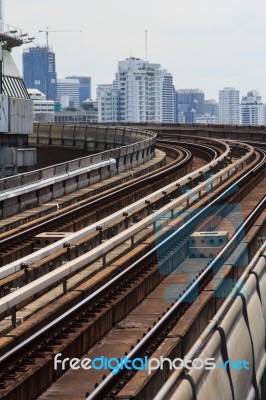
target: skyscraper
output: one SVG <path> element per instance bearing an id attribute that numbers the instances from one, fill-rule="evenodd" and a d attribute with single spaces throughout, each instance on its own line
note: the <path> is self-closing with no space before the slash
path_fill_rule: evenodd
<path id="1" fill-rule="evenodd" d="M 174 122 L 174 101 L 173 94 L 172 75 L 165 70 L 160 69 L 160 64 L 153 64 L 138 58 L 131 57 L 123 61 L 118 61 L 118 70 L 115 81 L 112 86 L 99 85 L 97 89 L 98 107 L 98 116 L 99 122 L 103 121 L 108 122 L 114 121 L 116 117 L 113 112 L 117 115 L 118 121 L 141 122 Z"/>
<path id="2" fill-rule="evenodd" d="M 176 104 L 177 118 L 177 122 L 194 123 L 197 117 L 204 114 L 204 94 L 201 90 L 197 89 L 180 89 L 176 91 Z"/>
<path id="3" fill-rule="evenodd" d="M 91 77 L 81 76 L 69 76 L 65 78 L 68 79 L 74 79 L 79 81 L 79 107 L 82 107 L 84 101 L 88 99 L 91 99 Z"/>
<path id="4" fill-rule="evenodd" d="M 205 113 L 216 117 L 216 123 L 218 123 L 219 117 L 219 105 L 217 101 L 213 99 L 208 99 L 210 100 L 205 100 Z"/>
<path id="5" fill-rule="evenodd" d="M 175 122 L 174 115 L 174 92 L 173 79 L 172 74 L 168 73 L 167 70 L 162 70 L 162 96 L 161 98 L 162 102 L 161 106 L 162 114 L 161 118 L 162 122 L 171 123 Z"/>
<path id="6" fill-rule="evenodd" d="M 234 87 L 227 87 L 222 90 L 219 90 L 219 124 L 239 124 L 240 122 L 240 113 L 239 96 L 239 92 L 237 89 L 236 91 Z"/>
<path id="7" fill-rule="evenodd" d="M 34 88 L 39 90 L 45 94 L 48 100 L 56 100 L 56 80 L 55 53 L 49 48 L 45 46 L 37 46 L 35 47 L 30 47 L 24 50 L 23 55 L 23 76 L 25 84 L 28 89 L 32 89 Z"/>
<path id="8" fill-rule="evenodd" d="M 69 107 L 67 106 L 75 107 L 79 107 L 79 80 L 77 79 L 57 79 L 57 100 L 61 101 L 63 107 Z"/>
<path id="9" fill-rule="evenodd" d="M 264 106 L 262 102 L 261 101 L 261 97 L 257 91 L 253 90 L 249 92 L 248 91 L 247 96 L 243 96 L 242 99 L 240 106 L 241 112 L 241 124 L 246 125 L 263 125 L 264 123 Z"/>

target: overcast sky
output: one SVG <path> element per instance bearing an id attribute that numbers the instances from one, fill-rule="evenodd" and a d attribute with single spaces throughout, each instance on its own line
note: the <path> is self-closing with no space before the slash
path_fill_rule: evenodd
<path id="1" fill-rule="evenodd" d="M 266 31 L 265 17 L 266 13 L 266 0 L 126 0 L 2 0 L 4 18 L 3 22 L 20 28 L 36 38 L 35 44 L 45 45 L 46 35 L 38 32 L 47 28 L 54 30 L 83 30 L 76 33 L 50 32 L 49 43 L 56 55 L 57 78 L 63 78 L 68 75 L 83 75 L 92 77 L 92 97 L 95 98 L 96 85 L 102 83 L 112 83 L 117 67 L 117 61 L 132 56 L 145 59 L 145 30 L 148 30 L 148 61 L 161 64 L 161 67 L 172 73 L 176 89 L 185 88 L 199 88 L 205 92 L 205 98 L 218 98 L 218 90 L 228 85 L 240 90 L 241 95 L 252 89 L 258 90 L 266 104 L 266 87 L 265 83 L 266 67 L 265 35 Z M 12 55 L 22 73 L 22 47 L 13 50 Z"/>

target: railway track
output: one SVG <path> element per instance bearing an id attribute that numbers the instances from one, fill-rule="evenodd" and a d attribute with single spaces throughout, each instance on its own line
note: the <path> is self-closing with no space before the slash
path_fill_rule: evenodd
<path id="1" fill-rule="evenodd" d="M 124 200 L 120 206 L 120 210 L 122 207 L 122 212 L 117 212 L 114 217 L 108 217 L 100 221 L 99 218 L 103 209 L 94 213 L 91 211 L 93 204 L 90 204 L 90 214 L 94 217 L 90 217 L 88 223 L 91 224 L 91 228 L 84 229 L 76 234 L 71 235 L 68 239 L 68 243 L 71 244 L 80 239 L 84 236 L 96 231 L 98 226 L 95 220 L 98 220 L 98 224 L 106 226 L 109 220 L 113 225 L 116 217 L 117 221 L 124 216 L 124 213 L 131 214 L 136 207 L 135 206 L 123 207 L 125 204 Z M 58 251 L 65 247 L 64 244 L 66 240 L 61 240 L 55 244 L 37 252 L 37 253 L 22 259 L 20 263 L 14 262 L 9 266 L 14 272 L 21 269 L 21 262 L 24 262 L 29 264 L 38 261 L 38 260 Z M 201 169 L 201 174 L 207 173 L 212 174 L 217 169 L 217 165 L 220 161 L 218 160 L 223 160 L 224 156 L 222 155 L 217 158 L 217 163 L 216 161 L 212 167 L 212 163 Z M 145 199 L 136 204 L 140 206 L 148 201 L 152 201 L 156 198 L 162 196 L 162 192 L 157 190 L 155 193 L 145 197 Z M 188 183 L 190 179 L 196 178 L 196 182 L 201 180 L 202 176 L 195 171 L 192 173 L 185 179 L 180 182 L 180 185 L 185 184 L 189 186 Z M 19 238 L 24 238 L 25 234 L 25 230 L 3 240 L 6 247 L 9 240 L 19 242 Z M 17 258 L 9 254 L 6 259 L 2 253 L 2 263 L 5 264 L 9 261 Z M 115 209 L 118 207 L 119 203 L 118 201 L 110 200 L 111 196 L 110 192 L 107 196 L 110 201 L 113 208 L 115 202 Z M 209 156 L 216 157 L 218 156 L 217 152 L 209 148 Z M 35 227 L 29 229 L 29 233 L 32 237 L 36 232 Z M 5 275 L 5 268 L 0 269 L 0 276 L 2 279 Z M 60 216 L 60 220 L 68 218 L 65 214 Z M 165 186 L 168 191 L 171 185 L 175 187 L 175 183 Z M 32 245 L 28 245 L 28 251 L 32 252 Z M 104 202 L 99 199 L 94 201 L 98 204 Z M 229 147 L 228 145 L 225 154 L 226 156 L 229 151 Z M 78 212 L 82 213 L 83 207 L 82 205 Z M 195 144 L 198 152 L 201 147 Z M 221 169 L 225 164 L 224 160 L 220 167 Z M 166 203 L 167 200 L 167 196 L 163 196 Z M 108 205 L 104 212 L 108 213 Z M 120 190 L 118 190 L 118 195 L 121 196 Z M 188 159 L 183 161 L 187 163 Z M 39 227 L 39 229 L 43 229 L 43 227 Z M 134 219 L 129 222 L 134 222 Z M 86 209 L 88 206 L 86 203 Z M 102 238 L 106 240 L 106 237 Z M 92 203 L 94 203 L 93 199 Z"/>
<path id="2" fill-rule="evenodd" d="M 75 276 L 72 280 L 71 275 L 65 283 L 65 288 L 67 286 L 68 290 L 73 290 L 83 281 L 88 279 L 91 274 L 109 266 L 119 263 L 119 257 L 123 259 L 123 255 L 126 255 L 130 251 L 136 254 L 143 241 L 146 242 L 151 235 L 151 238 L 158 227 L 162 228 L 173 219 L 175 215 L 178 216 L 178 224 L 181 225 L 185 216 L 191 212 L 191 208 L 197 203 L 198 206 L 202 206 L 210 200 L 210 196 L 206 199 L 206 193 L 200 202 L 195 199 L 189 199 L 189 195 L 185 195 L 181 196 L 180 200 L 175 200 L 170 209 L 168 205 L 155 212 L 150 216 L 148 216 L 140 221 L 134 228 L 134 236 L 129 236 L 133 229 L 127 229 L 119 238 L 125 241 L 120 245 L 107 253 L 106 249 L 110 248 L 110 244 L 112 249 L 112 242 L 107 242 L 102 244 L 101 249 L 91 251 L 86 258 L 85 270 L 83 268 L 80 278 L 81 282 L 80 283 Z M 40 291 L 40 283 L 43 289 L 52 291 L 50 297 L 53 298 L 52 292 L 56 293 L 54 298 L 58 298 L 60 291 L 62 296 L 65 291 L 60 290 L 60 285 L 51 290 L 49 282 L 55 283 L 56 275 L 61 277 L 61 273 L 65 270 L 68 272 L 70 266 L 66 265 L 53 273 L 41 279 L 37 279 L 35 284 L 33 279 L 33 283 L 24 289 L 23 290 L 24 281 L 20 291 L 24 300 L 30 297 L 33 293 L 38 294 L 37 291 Z M 23 271 L 16 273 L 16 280 L 12 275 L 10 278 L 10 282 L 19 283 L 19 277 L 23 279 Z M 184 197 L 190 200 L 190 204 L 185 207 L 183 209 L 177 205 L 184 203 Z M 40 262 L 35 265 L 33 264 L 30 266 L 34 276 L 37 269 L 40 268 Z M 76 264 L 79 265 L 79 259 L 74 259 L 72 263 L 74 267 L 70 267 L 71 271 L 73 272 Z M 16 292 L 15 297 L 20 298 L 16 305 L 17 307 L 22 300 L 19 296 L 19 292 Z M 160 219 L 160 214 L 165 215 L 169 214 L 168 218 Z M 104 261 L 96 261 L 100 254 L 103 257 Z M 126 246 L 127 238 L 131 238 L 131 243 Z M 0 304 L 0 312 L 4 311 L 3 304 Z M 154 220 L 158 219 L 157 227 L 154 226 Z M 46 262 L 45 259 L 42 263 L 44 270 Z M 5 285 L 9 282 L 5 279 L 3 284 Z M 25 300 L 23 310 L 25 315 Z M 171 215 L 171 219 L 169 211 L 172 207 Z M 153 208 L 157 203 L 157 202 L 153 203 Z M 91 263 L 95 258 L 96 262 Z M 205 184 L 200 184 L 201 188 Z M 177 211 L 173 211 L 175 207 Z M 136 234 L 138 230 L 140 234 Z M 29 283 L 28 279 L 25 283 Z M 42 285 L 46 283 L 46 287 Z M 1 323 L 0 328 L 3 329 Z M 115 240 L 118 244 L 118 239 Z"/>
<path id="3" fill-rule="evenodd" d="M 216 256 L 208 264 L 199 274 L 197 278 L 190 282 L 187 288 L 167 310 L 157 323 L 143 335 L 143 339 L 138 340 L 137 344 L 130 352 L 125 355 L 125 358 L 119 366 L 120 369 L 115 374 L 111 372 L 108 376 L 104 378 L 102 383 L 96 385 L 95 389 L 91 394 L 87 394 L 86 399 L 91 400 L 120 398 L 118 394 L 137 372 L 138 368 L 130 370 L 124 366 L 135 359 L 144 360 L 144 357 L 149 358 L 164 341 L 168 337 L 172 337 L 171 333 L 176 325 L 200 296 L 216 275 L 224 264 L 229 264 L 227 261 L 256 220 L 265 209 L 266 203 L 266 197 L 265 195 L 259 203 L 245 220 L 239 227 L 230 240 Z M 262 151 L 263 159 L 258 166 L 253 169 L 253 173 L 265 167 L 266 152 Z M 165 249 L 168 239 L 163 241 L 160 245 L 164 248 L 162 258 L 171 251 Z M 142 384 L 136 378 L 135 383 L 135 394 L 138 393 L 138 385 Z M 125 398 L 125 393 L 132 393 L 132 387 L 127 391 L 122 392 L 121 398 Z M 227 191 L 222 197 L 223 202 L 227 195 Z M 178 229 L 172 236 L 178 235 Z M 242 254 L 238 254 L 239 259 Z M 120 360 L 124 358 L 122 354 Z M 230 187 L 229 192 L 233 190 Z M 212 202 L 209 206 L 213 206 Z M 163 262 L 161 258 L 160 262 Z M 190 220 L 187 225 L 191 222 Z"/>
<path id="4" fill-rule="evenodd" d="M 166 240 L 166 239 L 159 245 L 160 247 L 164 246 L 164 250 L 169 251 L 169 248 L 167 248 L 168 239 L 173 240 L 171 239 L 177 240 L 178 235 L 184 234 L 186 230 L 190 232 L 194 224 L 198 223 L 200 218 L 208 213 L 208 209 L 214 205 L 212 201 L 209 205 L 198 212 L 196 210 L 191 214 L 191 218 L 180 228 Z M 46 335 L 54 323 L 51 323 L 37 333 L 33 335 L 34 337 L 28 339 L 24 342 L 19 345 L 17 349 L 12 350 L 4 355 L 0 361 L 5 363 L 9 359 L 13 358 L 17 350 L 19 350 L 28 345 L 33 339 L 37 339 L 46 332 Z M 76 312 L 78 308 L 86 306 L 87 301 L 92 300 L 88 298 L 82 303 L 82 302 L 64 315 L 63 318 L 61 317 L 55 321 L 61 325 L 63 320 L 69 318 L 71 313 Z M 250 178 L 250 174 L 246 174 L 235 183 L 228 188 L 229 194 L 236 186 L 233 185 L 239 185 L 242 183 L 246 183 Z M 139 267 L 144 262 L 143 258 L 135 262 L 131 267 L 132 272 L 134 268 L 134 279 L 137 279 L 136 275 L 136 271 L 140 268 L 140 272 L 141 274 L 143 269 Z M 89 312 L 85 315 L 83 315 L 83 321 L 90 319 L 90 315 L 93 314 L 93 310 L 89 310 Z M 102 291 L 104 287 L 100 290 L 94 293 L 95 298 L 102 298 Z M 221 196 L 216 199 L 216 202 L 221 200 L 225 201 L 225 193 Z M 52 343 L 56 343 L 61 340 L 58 335 L 57 339 L 55 338 L 55 342 L 51 341 L 50 347 L 54 347 Z M 121 284 L 116 283 L 112 280 L 108 285 L 115 285 L 121 288 Z M 143 257 L 146 259 L 151 256 L 151 252 L 147 252 L 149 253 Z M 154 249 L 156 250 L 152 250 L 153 257 L 156 252 L 158 252 L 158 248 Z M 70 331 L 74 329 L 75 331 L 75 324 L 69 327 Z M 105 295 L 104 301 L 112 301 L 112 296 L 107 300 Z M 49 340 L 44 347 L 49 347 Z M 80 320 L 80 324 L 82 324 L 82 317 Z M 120 274 L 125 275 L 125 271 Z M 65 333 L 66 335 L 68 331 L 66 329 Z M 41 351 L 39 347 L 39 351 L 41 355 Z M 254 171 L 250 173 L 254 174 Z M 130 284 L 126 282 L 126 285 Z M 98 307 L 101 305 L 98 303 Z M 3 380 L 5 378 L 2 376 Z M 264 157 L 263 155 L 260 157 Z"/>
<path id="5" fill-rule="evenodd" d="M 75 205 L 66 209 L 61 212 L 57 212 L 55 216 L 50 215 L 42 219 L 41 223 L 37 221 L 34 221 L 24 226 L 20 226 L 10 232 L 5 232 L 0 235 L 0 250 L 13 240 L 13 244 L 21 239 L 24 234 L 25 238 L 31 232 L 34 234 L 40 231 L 50 230 L 50 225 L 58 223 L 65 224 L 64 218 L 74 218 L 84 215 L 90 207 L 97 208 L 101 200 L 105 202 L 112 198 L 121 198 L 124 194 L 127 195 L 131 192 L 133 193 L 140 190 L 144 189 L 148 192 L 155 189 L 154 187 L 148 188 L 153 184 L 160 179 L 167 179 L 169 175 L 179 170 L 189 162 L 188 158 L 187 150 L 181 149 L 176 161 L 175 161 L 169 165 L 165 166 L 154 172 L 148 174 L 144 177 L 136 178 L 133 182 L 120 185 L 115 191 L 112 189 L 106 192 L 93 197 L 92 201 L 75 203 Z M 224 145 L 218 146 L 217 141 L 212 141 L 208 141 L 213 147 L 204 146 L 199 143 L 194 144 L 191 142 L 186 144 L 195 152 L 196 152 L 204 158 L 208 160 L 212 157 L 215 157 L 217 153 L 220 154 L 224 151 Z M 178 148 L 173 151 L 178 152 Z M 217 147 L 214 151 L 215 146 L 216 143 Z M 50 219 L 47 223 L 46 219 Z"/>
<path id="6" fill-rule="evenodd" d="M 13 286 L 17 286 L 18 284 L 21 288 L 23 287 L 25 283 L 29 283 L 29 279 L 28 278 L 24 280 L 24 275 L 23 270 L 21 270 L 16 273 L 15 277 L 11 276 L 10 280 L 8 282 L 7 278 L 2 280 L 0 287 L 2 292 L 4 291 L 3 295 L 5 292 L 6 285 Z M 40 276 L 40 274 L 37 270 L 38 269 L 39 269 L 43 266 L 44 271 L 48 270 L 45 267 L 47 263 L 45 259 L 37 265 L 33 264 L 30 265 L 31 273 L 31 275 L 35 277 L 36 280 L 36 276 Z M 1 276 L 6 278 L 9 274 L 13 274 L 15 265 L 12 265 L 2 268 L 1 272 Z M 136 233 L 138 229 L 139 230 L 143 229 L 143 226 L 146 226 L 147 231 L 152 233 L 153 229 L 153 217 L 149 218 L 152 224 L 151 229 L 147 229 L 149 223 L 144 221 L 144 225 L 141 223 L 137 224 L 140 226 L 134 229 L 134 233 Z M 174 192 L 179 191 L 179 188 L 178 190 L 174 184 L 174 189 L 170 197 L 174 197 L 174 198 L 178 196 L 179 195 Z M 104 266 L 106 266 L 111 264 L 115 261 L 117 257 L 116 255 L 116 258 L 110 257 L 108 254 L 109 261 L 110 262 Z M 163 201 L 162 205 L 169 202 L 172 199 L 167 198 L 167 200 L 165 195 L 162 196 Z M 97 252 L 93 252 L 94 256 L 94 260 L 98 258 L 97 254 L 103 254 L 103 249 L 101 252 L 101 250 Z M 135 245 L 139 242 L 136 242 L 132 243 L 132 237 L 131 239 L 131 245 L 132 246 L 126 247 L 130 249 L 130 248 L 134 249 Z M 151 204 L 147 204 L 146 203 L 145 208 L 147 208 L 147 214 L 148 216 L 150 212 L 149 212 Z M 133 207 L 139 214 L 139 209 L 134 204 Z M 157 205 L 157 200 L 154 201 L 152 207 L 156 207 Z M 128 217 L 124 217 L 126 225 L 128 226 L 129 225 L 127 221 Z M 23 264 L 19 261 L 18 263 L 19 269 L 20 270 L 20 265 Z M 49 259 L 49 265 L 50 265 L 52 258 L 50 256 Z M 52 280 L 55 280 L 55 275 L 53 272 L 53 276 Z M 82 276 L 83 281 L 85 279 L 84 272 Z M 23 295 L 24 295 L 28 292 L 23 290 Z M 96 237 L 98 241 L 98 239 L 99 235 L 97 232 Z M 123 238 L 124 234 L 123 234 L 121 238 L 125 241 L 125 238 Z M 29 275 L 29 271 L 25 271 L 25 273 Z M 102 268 L 103 268 L 102 264 L 99 269 L 98 265 L 98 270 Z M 56 264 L 54 263 L 53 267 L 55 268 Z M 42 255 L 40 255 L 41 260 L 42 259 Z M 54 260 L 55 260 L 56 256 L 52 259 Z M 117 253 L 117 250 L 115 250 L 115 253 Z M 125 250 L 121 250 L 124 252 L 125 254 Z M 93 259 L 91 258 L 90 258 L 91 262 Z M 90 261 L 86 261 L 87 264 Z M 65 266 L 61 268 L 65 269 Z M 32 287 L 31 292 L 32 294 L 32 291 L 33 287 Z M 190 205 L 191 207 L 192 203 L 192 201 Z M 87 268 L 88 270 L 92 268 Z M 61 262 L 58 264 L 61 265 Z M 106 237 L 104 236 L 102 235 L 102 237 Z M 123 245 L 122 243 L 122 247 L 123 249 Z M 97 261 L 95 264 L 97 265 Z M 37 274 L 35 274 L 36 272 L 37 271 Z M 77 285 L 77 283 L 74 284 Z M 161 199 L 160 197 L 159 200 Z M 146 220 L 148 219 L 147 217 Z M 121 220 L 120 223 L 121 225 Z M 147 238 L 147 233 L 146 236 Z M 116 241 L 117 243 L 117 238 Z M 74 258 L 75 260 L 75 255 Z M 59 273 L 60 275 L 60 270 Z M 58 293 L 57 296 L 58 298 Z M 1 308 L 2 310 L 2 305 Z"/>
<path id="7" fill-rule="evenodd" d="M 146 177 L 138 178 L 131 182 L 121 185 L 116 190 L 110 190 L 105 193 L 98 194 L 91 199 L 78 203 L 52 215 L 41 218 L 41 221 L 33 221 L 25 225 L 20 226 L 11 232 L 7 232 L 1 235 L 0 244 L 0 253 L 2 262 L 2 266 L 9 262 L 17 258 L 16 253 L 16 248 L 20 256 L 32 252 L 33 242 L 34 236 L 45 231 L 72 231 L 76 229 L 80 229 L 90 223 L 97 221 L 100 214 L 102 218 L 122 208 L 131 202 L 136 201 L 146 193 L 151 193 L 161 186 L 165 186 L 165 181 L 170 182 L 183 174 L 188 172 L 191 167 L 192 160 L 192 156 L 189 150 L 183 149 L 179 150 L 175 149 L 177 160 L 155 172 L 151 173 Z"/>
<path id="8" fill-rule="evenodd" d="M 5 267 L 0 271 L 0 275 L 2 278 L 12 274 L 17 271 L 18 279 L 15 283 L 21 285 L 21 275 L 23 284 L 23 271 L 21 271 L 22 262 L 27 262 L 31 267 L 34 277 L 36 270 L 35 272 L 37 266 L 40 270 L 41 265 L 38 263 L 35 268 L 36 260 L 36 256 L 34 255 L 32 256 L 17 262 L 11 264 Z M 71 270 L 74 271 L 73 267 L 76 263 L 79 267 L 82 265 L 86 266 L 90 262 L 97 259 L 99 257 L 103 256 L 103 254 L 113 248 L 113 244 L 110 241 L 105 244 L 102 244 L 99 249 L 89 253 L 84 258 L 80 257 L 82 264 L 80 264 L 74 260 L 72 264 Z M 199 198 L 206 196 L 207 192 L 200 188 L 204 189 L 205 184 L 200 184 L 199 186 L 197 198 L 192 199 L 189 193 L 182 196 L 172 203 L 174 204 L 169 208 L 169 206 L 166 206 L 166 213 L 173 208 L 184 203 L 188 206 L 188 202 L 189 200 L 190 206 L 197 202 Z M 155 218 L 158 213 L 159 217 L 161 211 L 157 211 L 153 216 L 145 219 L 137 224 L 132 231 L 133 235 L 144 228 L 147 228 L 150 223 L 153 222 L 154 216 Z M 180 195 L 179 188 L 180 184 L 177 184 L 178 190 L 175 185 L 173 186 L 174 190 L 171 194 L 169 188 L 173 185 L 168 185 L 167 190 L 169 195 L 170 196 L 166 198 L 165 194 L 163 194 L 163 203 L 159 205 L 161 206 L 170 202 L 172 197 L 176 198 Z M 68 270 L 67 265 L 65 267 L 59 268 L 58 272 L 51 273 L 51 278 L 48 279 L 47 275 L 47 282 L 51 281 L 55 282 L 56 275 L 61 276 L 61 270 Z M 121 243 L 128 238 L 130 238 L 130 234 L 131 230 L 127 233 L 122 230 L 124 232 L 119 235 L 119 242 L 116 238 L 116 244 Z M 44 258 L 47 253 L 47 249 L 43 249 L 43 251 L 39 251 L 37 261 Z M 150 208 L 151 204 L 145 200 L 143 202 L 147 210 L 146 215 L 150 215 Z M 128 228 L 128 216 L 124 216 L 124 222 Z M 44 267 L 44 271 L 46 271 L 45 266 L 47 263 L 46 259 L 43 262 Z M 136 205 L 134 204 L 132 209 L 139 211 Z M 2 286 L 8 284 L 6 278 L 3 282 Z M 57 244 L 52 246 L 52 253 L 57 246 Z M 157 199 L 151 207 L 157 206 Z M 183 189 L 181 188 L 181 194 L 183 190 L 185 191 L 189 188 L 187 187 Z M 88 233 L 93 231 L 93 229 L 89 228 L 89 232 L 85 232 Z M 49 255 L 49 263 L 51 262 L 52 258 Z M 61 259 L 62 253 L 60 253 L 59 262 Z M 116 260 L 111 259 L 110 264 Z M 222 177 L 223 173 L 219 173 L 219 176 Z M 97 240 L 100 235 L 97 232 Z M 23 296 L 27 293 L 23 290 Z M 190 182 L 191 181 L 186 179 L 185 182 Z M 105 238 L 105 236 L 101 235 L 99 237 Z M 222 182 L 220 177 L 219 184 Z M 68 251 L 65 251 L 66 255 L 68 254 Z M 74 259 L 77 257 L 74 253 Z M 54 263 L 53 267 L 55 268 L 56 264 Z M 56 256 L 52 259 L 55 261 Z M 41 276 L 40 275 L 39 271 L 37 276 Z M 134 244 L 130 247 L 134 248 Z M 38 282 L 35 286 L 38 287 Z M 0 310 L 3 310 L 2 305 Z M 155 199 L 157 195 L 155 192 Z M 28 284 L 28 278 L 26 282 Z M 174 215 L 172 211 L 170 212 Z M 177 194 L 179 191 L 179 195 Z M 11 276 L 11 280 L 13 279 Z M 121 225 L 121 219 L 120 222 Z"/>

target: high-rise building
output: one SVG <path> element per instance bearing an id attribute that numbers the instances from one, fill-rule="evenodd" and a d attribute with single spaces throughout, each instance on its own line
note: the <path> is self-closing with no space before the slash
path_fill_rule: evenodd
<path id="1" fill-rule="evenodd" d="M 74 79 L 79 81 L 79 107 L 82 107 L 84 101 L 90 99 L 91 99 L 91 77 L 81 76 L 67 76 L 66 79 Z"/>
<path id="2" fill-rule="evenodd" d="M 120 121 L 119 98 L 119 93 L 117 88 L 115 88 L 113 84 L 107 84 L 105 85 L 98 85 L 96 93 L 97 93 L 98 106 L 98 122 L 113 122 Z"/>
<path id="3" fill-rule="evenodd" d="M 171 123 L 175 122 L 174 113 L 174 92 L 173 79 L 172 74 L 168 73 L 167 70 L 162 70 L 162 95 L 161 99 L 162 103 L 161 106 L 162 113 L 161 120 L 162 122 Z"/>
<path id="4" fill-rule="evenodd" d="M 45 94 L 48 100 L 56 100 L 56 79 L 57 81 L 55 62 L 55 54 L 49 47 L 43 46 L 36 46 L 34 47 L 30 47 L 24 50 L 23 55 L 23 77 L 27 88 L 34 88 L 39 90 Z"/>
<path id="5" fill-rule="evenodd" d="M 120 121 L 144 122 L 146 121 L 153 122 L 157 122 L 161 121 L 161 102 L 162 84 L 161 73 L 159 64 L 151 64 L 140 59 L 131 57 L 131 58 L 118 62 L 118 89 L 120 93 L 120 100 L 121 106 Z"/>
<path id="6" fill-rule="evenodd" d="M 205 100 L 205 114 L 208 114 L 212 116 L 215 116 L 216 120 L 216 123 L 218 123 L 219 117 L 219 104 L 216 100 L 212 99 L 208 99 L 210 100 Z"/>
<path id="7" fill-rule="evenodd" d="M 115 81 L 112 85 L 99 85 L 97 89 L 98 109 L 98 118 L 99 122 L 104 121 L 109 122 L 113 121 L 146 122 L 174 122 L 174 103 L 172 79 L 172 75 L 165 70 L 160 69 L 160 64 L 153 64 L 138 58 L 131 57 L 123 61 L 118 61 L 118 70 Z"/>
<path id="8" fill-rule="evenodd" d="M 234 87 L 227 87 L 222 90 L 219 90 L 219 124 L 239 124 L 240 122 L 240 111 L 239 96 L 239 92 L 237 89 L 236 91 Z"/>
<path id="9" fill-rule="evenodd" d="M 177 122 L 193 123 L 196 122 L 196 118 L 205 113 L 204 104 L 204 94 L 201 90 L 197 89 L 180 89 L 176 91 L 176 105 L 177 117 L 176 115 Z"/>
<path id="10" fill-rule="evenodd" d="M 79 81 L 78 79 L 74 79 L 70 78 L 72 79 L 57 79 L 57 100 L 61 101 L 63 107 L 79 107 Z"/>
<path id="11" fill-rule="evenodd" d="M 257 91 L 253 90 L 249 92 L 248 91 L 247 96 L 243 96 L 242 99 L 240 106 L 241 112 L 241 124 L 246 125 L 263 125 L 264 123 L 264 106 L 262 102 L 261 101 L 261 97 Z"/>

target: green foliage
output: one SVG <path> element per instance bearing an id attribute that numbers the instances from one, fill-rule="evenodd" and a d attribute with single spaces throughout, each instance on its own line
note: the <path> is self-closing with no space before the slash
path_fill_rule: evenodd
<path id="1" fill-rule="evenodd" d="M 73 107 L 69 106 L 67 107 L 63 110 L 70 111 L 76 111 L 80 110 L 76 107 Z"/>
<path id="2" fill-rule="evenodd" d="M 84 102 L 82 105 L 82 109 L 86 111 L 92 110 L 93 108 L 93 104 Z"/>

